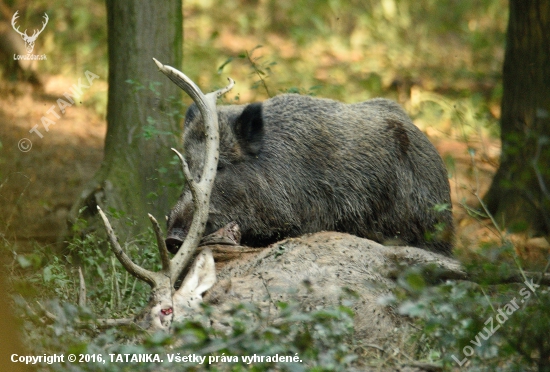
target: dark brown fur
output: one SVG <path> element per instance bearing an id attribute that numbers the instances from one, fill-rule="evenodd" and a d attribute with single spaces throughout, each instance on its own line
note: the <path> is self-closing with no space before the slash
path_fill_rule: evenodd
<path id="1" fill-rule="evenodd" d="M 264 246 L 284 238 L 324 230 L 345 232 L 382 242 L 399 242 L 421 247 L 447 254 L 451 252 L 453 231 L 449 183 L 443 162 L 433 146 L 396 103 L 381 98 L 355 104 L 345 104 L 335 101 L 291 94 L 284 94 L 257 104 L 218 107 L 220 130 L 220 149 L 219 168 L 211 198 L 210 215 L 206 235 L 235 220 L 241 228 L 243 245 Z M 187 112 L 183 137 L 185 153 L 193 175 L 199 174 L 204 158 L 204 126 L 196 107 L 191 106 Z M 167 243 L 173 252 L 177 250 L 189 227 L 193 210 L 190 191 L 186 190 L 169 215 Z M 436 212 L 435 205 L 448 205 L 446 210 Z"/>

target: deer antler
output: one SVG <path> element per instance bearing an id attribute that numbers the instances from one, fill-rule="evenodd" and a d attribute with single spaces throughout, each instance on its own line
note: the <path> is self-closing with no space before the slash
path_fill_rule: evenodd
<path id="1" fill-rule="evenodd" d="M 196 104 L 204 120 L 206 135 L 206 159 L 199 182 L 195 182 L 189 171 L 189 168 L 185 159 L 177 150 L 172 149 L 178 156 L 182 164 L 183 171 L 192 194 L 195 207 L 195 211 L 188 235 L 177 253 L 172 260 L 174 267 L 171 278 L 175 281 L 181 272 L 188 264 L 202 237 L 208 217 L 208 209 L 212 187 L 216 173 L 219 154 L 219 133 L 216 106 L 216 99 L 234 87 L 234 81 L 228 77 L 229 85 L 219 90 L 204 95 L 194 82 L 189 79 L 186 75 L 172 67 L 164 65 L 157 60 L 153 58 L 160 71 L 188 94 Z"/>
<path id="2" fill-rule="evenodd" d="M 49 20 L 49 18 L 47 14 L 45 12 L 43 18 L 45 18 L 45 22 L 43 22 L 43 25 L 41 30 L 39 31 L 35 29 L 32 36 L 29 38 L 32 40 L 36 40 L 36 39 L 40 33 L 44 30 Z"/>
<path id="3" fill-rule="evenodd" d="M 190 96 L 196 104 L 204 119 L 207 140 L 206 145 L 206 161 L 199 181 L 195 182 L 191 176 L 188 165 L 184 157 L 177 150 L 172 149 L 178 156 L 182 164 L 182 168 L 192 193 L 195 211 L 189 232 L 184 242 L 176 255 L 170 260 L 159 224 L 153 216 L 149 215 L 156 236 L 162 267 L 160 272 L 152 272 L 135 264 L 122 249 L 114 232 L 107 218 L 99 206 L 97 208 L 102 219 L 111 244 L 111 249 L 127 271 L 135 277 L 148 283 L 152 289 L 149 303 L 136 320 L 140 321 L 145 320 L 145 327 L 167 328 L 173 316 L 173 312 L 176 307 L 171 301 L 174 294 L 174 284 L 191 259 L 199 244 L 203 234 L 208 217 L 210 195 L 216 173 L 219 154 L 219 133 L 216 106 L 216 99 L 234 86 L 234 81 L 229 78 L 230 84 L 226 87 L 205 95 L 201 91 L 186 75 L 172 67 L 163 65 L 154 58 L 159 69 Z"/>
<path id="4" fill-rule="evenodd" d="M 17 18 L 19 18 L 18 13 L 18 11 L 16 11 L 12 18 L 11 24 L 14 30 L 24 38 L 29 36 L 27 35 L 26 34 L 26 29 L 24 33 L 23 33 L 19 31 L 19 26 L 16 27 L 15 23 L 16 23 Z"/>
<path id="5" fill-rule="evenodd" d="M 135 277 L 149 284 L 153 288 L 160 286 L 165 281 L 170 270 L 170 262 L 166 263 L 166 261 L 163 257 L 162 262 L 163 269 L 159 272 L 152 272 L 141 267 L 134 263 L 127 255 L 121 247 L 108 219 L 99 206 L 97 206 L 98 211 L 102 219 L 111 244 L 111 249 L 126 270 Z M 157 242 L 163 241 L 158 223 L 154 217 L 149 214 L 149 217 L 153 225 L 154 230 L 157 237 Z M 159 244 L 159 250 L 162 250 L 161 246 Z M 161 258 L 164 256 L 161 252 Z M 166 250 L 165 245 L 164 248 Z"/>

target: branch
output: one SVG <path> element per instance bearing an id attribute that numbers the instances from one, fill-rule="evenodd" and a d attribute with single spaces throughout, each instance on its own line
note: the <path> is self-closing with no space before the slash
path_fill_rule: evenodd
<path id="1" fill-rule="evenodd" d="M 129 325 L 134 324 L 134 319 L 132 318 L 123 318 L 119 319 L 97 319 L 86 324 L 91 325 L 96 325 L 101 328 L 108 328 L 120 326 L 125 326 Z"/>
<path id="2" fill-rule="evenodd" d="M 120 319 L 98 319 L 87 321 L 75 320 L 75 325 L 82 328 L 86 327 L 95 326 L 102 328 L 108 328 L 120 326 L 124 326 L 131 325 L 135 323 L 133 318 L 122 318 Z M 47 310 L 41 303 L 37 301 L 38 305 L 43 312 L 46 317 L 53 322 L 58 321 L 58 317 Z M 30 310 L 32 314 L 36 315 L 30 306 L 27 304 L 28 309 Z"/>
<path id="3" fill-rule="evenodd" d="M 79 291 L 78 304 L 81 308 L 86 306 L 86 295 L 87 289 L 86 291 L 86 286 L 82 272 L 81 267 L 78 268 L 79 278 Z"/>

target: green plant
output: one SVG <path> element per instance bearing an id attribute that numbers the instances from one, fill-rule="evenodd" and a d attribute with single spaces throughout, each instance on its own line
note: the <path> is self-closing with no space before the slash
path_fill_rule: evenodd
<path id="1" fill-rule="evenodd" d="M 547 286 L 539 286 L 536 278 L 526 278 L 524 283 L 502 284 L 512 271 L 516 269 L 510 261 L 502 259 L 504 254 L 509 254 L 510 248 L 503 247 L 500 254 L 496 254 L 494 247 L 487 251 L 482 260 L 468 264 L 467 271 L 479 278 L 479 283 L 450 281 L 436 286 L 428 286 L 422 274 L 415 269 L 409 269 L 400 276 L 401 290 L 399 312 L 416 318 L 420 331 L 415 337 L 421 346 L 418 351 L 421 355 L 428 350 L 437 350 L 446 366 L 450 368 L 464 366 L 481 370 L 492 370 L 498 366 L 498 370 L 531 370 L 546 371 L 550 369 L 550 343 L 547 336 L 550 331 L 550 317 L 547 311 L 550 301 L 550 292 Z"/>

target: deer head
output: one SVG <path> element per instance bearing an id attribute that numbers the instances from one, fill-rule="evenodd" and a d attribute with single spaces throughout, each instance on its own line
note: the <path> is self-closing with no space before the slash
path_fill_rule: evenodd
<path id="1" fill-rule="evenodd" d="M 17 33 L 21 35 L 25 43 L 26 49 L 29 54 L 33 52 L 35 42 L 37 38 L 47 25 L 49 18 L 45 12 L 43 17 L 45 20 L 43 23 L 42 29 L 38 30 L 36 28 L 31 36 L 27 35 L 27 29 L 23 32 L 19 32 L 19 26 L 16 27 L 16 21 L 18 17 L 18 11 L 16 11 L 12 18 L 11 24 L 13 28 Z"/>
<path id="2" fill-rule="evenodd" d="M 148 305 L 135 317 L 134 322 L 143 328 L 152 331 L 163 330 L 168 332 L 173 321 L 180 321 L 189 317 L 198 311 L 202 302 L 202 295 L 216 283 L 216 275 L 214 259 L 210 249 L 205 248 L 198 254 L 178 289 L 174 289 L 174 281 L 182 272 L 186 265 L 181 268 L 172 264 L 173 260 L 169 259 L 159 225 L 155 218 L 149 214 L 156 235 L 162 264 L 162 270 L 158 272 L 152 272 L 134 264 L 121 248 L 117 238 L 106 216 L 98 206 L 98 211 L 104 223 L 111 244 L 111 248 L 126 270 L 137 278 L 151 285 L 151 292 Z M 194 255 L 192 250 L 190 256 Z"/>
<path id="3" fill-rule="evenodd" d="M 160 272 L 152 272 L 137 265 L 129 258 L 121 247 L 106 216 L 98 205 L 98 210 L 108 234 L 112 250 L 125 269 L 135 277 L 149 284 L 151 288 L 149 303 L 135 319 L 140 326 L 149 330 L 169 330 L 173 321 L 185 318 L 189 311 L 198 309 L 203 293 L 216 282 L 214 261 L 210 250 L 205 249 L 197 257 L 179 289 L 175 291 L 174 284 L 188 265 L 201 240 L 208 217 L 210 195 L 216 173 L 219 151 L 219 135 L 216 105 L 216 99 L 230 90 L 235 83 L 231 78 L 227 87 L 205 95 L 200 90 L 187 76 L 172 67 L 163 65 L 154 59 L 159 69 L 190 96 L 196 104 L 204 119 L 207 142 L 206 147 L 206 160 L 199 182 L 191 177 L 188 165 L 184 157 L 177 150 L 172 149 L 180 159 L 185 177 L 193 196 L 195 211 L 189 233 L 176 255 L 171 260 L 158 223 L 153 216 L 149 215 L 156 236 L 162 267 Z"/>

